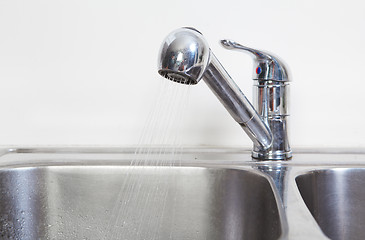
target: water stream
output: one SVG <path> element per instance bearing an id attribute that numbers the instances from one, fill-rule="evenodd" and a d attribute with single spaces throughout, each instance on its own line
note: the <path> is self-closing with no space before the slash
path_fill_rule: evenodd
<path id="1" fill-rule="evenodd" d="M 182 150 L 181 133 L 189 98 L 190 86 L 178 84 L 163 79 L 159 79 L 159 92 L 156 97 L 156 100 L 148 116 L 131 164 L 128 167 L 125 180 L 121 185 L 120 191 L 116 194 L 115 205 L 111 212 L 110 220 L 106 232 L 104 239 L 157 239 L 158 232 L 161 227 L 162 220 L 165 213 L 165 205 L 166 201 L 174 201 L 174 192 L 177 189 L 171 189 L 171 182 L 174 182 L 175 176 L 170 174 L 164 174 L 167 168 L 171 168 L 180 164 L 181 159 L 180 156 Z M 150 204 L 158 201 L 160 204 Z M 149 171 L 143 171 L 148 167 Z M 155 209 L 149 207 L 154 205 Z M 148 185 L 145 183 L 148 178 Z"/>

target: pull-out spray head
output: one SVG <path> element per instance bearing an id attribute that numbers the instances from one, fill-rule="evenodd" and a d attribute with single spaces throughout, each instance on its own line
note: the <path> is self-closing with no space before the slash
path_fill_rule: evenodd
<path id="1" fill-rule="evenodd" d="M 158 70 L 159 74 L 168 79 L 179 83 L 188 84 L 196 84 L 199 82 L 208 66 L 210 61 L 210 48 L 200 32 L 193 28 L 181 28 L 169 34 L 165 39 L 160 49 L 158 65 Z"/>
<path id="2" fill-rule="evenodd" d="M 202 34 L 198 31 L 192 28 L 181 28 L 170 33 L 165 39 L 161 46 L 159 55 L 158 66 L 158 70 L 159 74 L 168 79 L 177 82 L 187 84 L 197 84 L 202 78 L 208 86 L 213 92 L 235 120 L 245 131 L 254 143 L 255 149 L 259 149 L 263 151 L 271 147 L 273 138 L 270 130 L 251 104 L 226 71 L 212 52 Z"/>

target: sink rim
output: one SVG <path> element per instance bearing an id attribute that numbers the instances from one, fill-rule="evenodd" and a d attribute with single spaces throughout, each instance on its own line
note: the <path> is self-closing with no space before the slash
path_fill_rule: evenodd
<path id="1" fill-rule="evenodd" d="M 316 149 L 312 148 L 305 148 L 293 149 L 293 158 L 288 161 L 259 161 L 251 157 L 251 150 L 247 148 L 229 147 L 212 147 L 208 146 L 200 147 L 184 147 L 148 146 L 123 146 L 119 147 L 115 146 L 60 146 L 12 147 L 8 147 L 4 146 L 0 148 L 0 167 L 21 164 L 22 162 L 20 158 L 24 159 L 29 163 L 29 156 L 37 156 L 36 162 L 40 163 L 45 161 L 48 156 L 53 159 L 55 153 L 58 157 L 58 163 L 72 159 L 72 155 L 76 155 L 81 160 L 91 162 L 96 160 L 97 156 L 101 156 L 104 162 L 111 164 L 119 163 L 122 161 L 131 161 L 136 158 L 136 151 L 143 149 L 148 149 L 149 154 L 154 155 L 161 154 L 161 149 L 167 152 L 166 155 L 173 151 L 180 156 L 182 163 L 194 165 L 199 164 L 222 165 L 257 166 L 275 166 L 279 165 L 283 166 L 300 167 L 312 167 L 317 168 L 326 167 L 330 168 L 339 166 L 350 167 L 360 167 L 365 166 L 365 149 L 360 148 L 358 149 L 344 149 L 320 148 Z M 108 161 L 104 161 L 106 156 L 108 156 Z M 145 155 L 142 150 L 141 155 Z"/>

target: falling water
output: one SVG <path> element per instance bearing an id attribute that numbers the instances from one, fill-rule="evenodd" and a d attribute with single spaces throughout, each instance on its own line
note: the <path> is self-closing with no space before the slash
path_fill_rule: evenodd
<path id="1" fill-rule="evenodd" d="M 177 165 L 180 165 L 182 148 L 181 141 L 181 131 L 188 103 L 188 99 L 191 86 L 178 84 L 162 79 L 160 83 L 159 93 L 147 119 L 132 161 L 126 172 L 125 180 L 121 185 L 121 189 L 117 195 L 114 208 L 112 209 L 109 224 L 109 228 L 104 239 L 157 239 L 157 235 L 162 223 L 166 201 L 174 201 L 175 198 L 167 199 L 168 196 L 175 196 L 168 187 L 174 180 L 175 176 L 172 174 L 164 174 L 167 168 L 171 168 Z M 150 209 L 151 203 L 159 203 L 152 206 L 156 209 Z M 146 185 L 146 178 L 150 184 Z M 148 168 L 148 172 L 144 171 Z"/>

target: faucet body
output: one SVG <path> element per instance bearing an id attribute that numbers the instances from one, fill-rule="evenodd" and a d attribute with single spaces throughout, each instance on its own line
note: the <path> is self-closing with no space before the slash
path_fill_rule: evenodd
<path id="1" fill-rule="evenodd" d="M 228 49 L 242 50 L 253 54 L 255 62 L 254 80 L 255 96 L 254 107 L 248 100 L 215 56 L 200 32 L 191 28 L 181 28 L 168 35 L 162 45 L 160 50 L 158 66 L 158 72 L 163 76 L 173 81 L 185 84 L 197 84 L 202 78 L 208 86 L 224 106 L 234 119 L 243 129 L 254 143 L 252 157 L 263 160 L 283 160 L 291 158 L 291 152 L 288 140 L 287 131 L 287 125 L 288 111 L 287 107 L 288 87 L 288 80 L 286 68 L 278 59 L 266 53 L 248 48 L 229 40 L 221 40 L 222 46 Z"/>
<path id="2" fill-rule="evenodd" d="M 252 155 L 255 158 L 260 159 L 279 160 L 291 158 L 292 154 L 288 137 L 288 120 L 289 116 L 287 100 L 289 93 L 289 83 L 287 82 L 272 81 L 254 80 L 254 107 L 260 115 L 271 131 L 273 140 L 271 146 L 263 151 L 262 149 L 258 148 L 254 144 Z"/>

